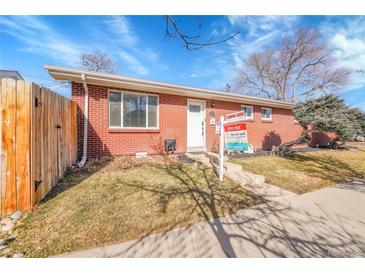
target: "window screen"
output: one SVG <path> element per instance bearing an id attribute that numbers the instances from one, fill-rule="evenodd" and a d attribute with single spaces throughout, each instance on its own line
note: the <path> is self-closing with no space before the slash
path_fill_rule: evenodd
<path id="1" fill-rule="evenodd" d="M 272 119 L 272 109 L 270 108 L 263 108 L 261 109 L 262 119 Z"/>
<path id="2" fill-rule="evenodd" d="M 246 118 L 248 118 L 252 119 L 253 117 L 253 107 L 249 106 L 242 106 L 241 108 L 242 112 L 243 110 L 246 116 Z"/>
<path id="3" fill-rule="evenodd" d="M 116 127 L 120 127 L 121 125 L 121 93 L 117 92 L 110 92 L 109 97 L 109 120 L 110 126 Z"/>
<path id="4" fill-rule="evenodd" d="M 126 93 L 124 93 L 123 98 L 123 126 L 126 127 L 146 127 L 146 96 L 137 95 Z"/>
<path id="5" fill-rule="evenodd" d="M 158 98 L 155 96 L 148 96 L 148 127 L 157 127 L 157 123 L 158 115 L 157 111 L 158 103 Z"/>
<path id="6" fill-rule="evenodd" d="M 158 128 L 158 96 L 150 95 L 137 94 L 128 92 L 109 92 L 109 126 L 113 127 L 136 128 Z"/>

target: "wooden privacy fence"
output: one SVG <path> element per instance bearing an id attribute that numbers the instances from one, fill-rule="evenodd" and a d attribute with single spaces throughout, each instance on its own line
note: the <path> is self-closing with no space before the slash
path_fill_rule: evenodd
<path id="1" fill-rule="evenodd" d="M 0 185 L 1 189 L 0 202 L 2 214 L 13 212 L 17 210 L 28 209 L 38 203 L 59 180 L 69 166 L 76 162 L 77 152 L 76 113 L 77 108 L 76 103 L 49 90 L 41 87 L 33 83 L 21 80 L 2 79 L 0 90 L 0 137 Z"/>

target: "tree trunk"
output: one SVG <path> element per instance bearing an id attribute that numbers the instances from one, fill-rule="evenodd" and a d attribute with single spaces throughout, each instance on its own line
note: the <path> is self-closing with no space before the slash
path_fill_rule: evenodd
<path id="1" fill-rule="evenodd" d="M 332 149 L 336 149 L 344 145 L 346 143 L 344 142 L 337 136 L 331 140 L 329 144 L 329 148 Z"/>
<path id="2" fill-rule="evenodd" d="M 309 144 L 311 140 L 311 136 L 309 133 L 307 129 L 304 129 L 301 136 L 298 138 L 292 141 L 283 143 L 278 146 L 273 146 L 271 153 L 273 155 L 277 155 L 283 157 L 292 155 L 293 153 L 292 147 L 295 145 L 302 144 L 306 143 Z"/>

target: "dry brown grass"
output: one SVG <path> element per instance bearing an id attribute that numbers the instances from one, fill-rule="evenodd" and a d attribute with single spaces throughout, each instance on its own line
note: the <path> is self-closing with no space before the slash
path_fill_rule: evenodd
<path id="1" fill-rule="evenodd" d="M 265 176 L 267 182 L 299 194 L 315 190 L 324 187 L 365 177 L 365 147 L 363 148 L 358 143 L 356 147 L 352 144 L 350 145 L 354 148 L 347 150 L 328 150 L 298 153 L 294 156 L 290 158 L 282 158 L 274 156 L 265 156 L 252 158 L 245 160 L 232 160 L 235 162 L 241 164 L 243 169 L 251 172 Z"/>
<path id="2" fill-rule="evenodd" d="M 228 179 L 220 184 L 212 170 L 200 165 L 196 166 L 184 164 L 174 161 L 164 162 L 164 159 L 152 160 L 147 159 L 140 160 L 133 158 L 117 158 L 116 160 L 104 159 L 92 162 L 82 169 L 70 171 L 36 210 L 25 218 L 21 226 L 17 230 L 18 238 L 10 247 L 17 252 L 23 252 L 30 257 L 44 257 L 74 250 L 89 248 L 122 241 L 139 238 L 155 232 L 160 232 L 197 221 L 225 215 L 263 202 L 263 199 L 247 191 Z"/>

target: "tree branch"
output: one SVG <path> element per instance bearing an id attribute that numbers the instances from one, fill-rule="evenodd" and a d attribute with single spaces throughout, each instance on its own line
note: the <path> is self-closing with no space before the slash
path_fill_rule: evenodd
<path id="1" fill-rule="evenodd" d="M 350 71 L 344 67 L 338 67 L 336 61 L 324 40 L 323 41 L 318 32 L 308 29 L 301 29 L 292 36 L 282 41 L 277 48 L 267 49 L 260 53 L 254 53 L 249 56 L 244 67 L 243 65 L 240 74 L 246 76 L 242 85 L 248 88 L 248 92 L 290 102 L 297 102 L 307 98 L 313 96 L 335 92 L 346 84 L 349 78 Z"/>
<path id="2" fill-rule="evenodd" d="M 208 41 L 204 42 L 197 42 L 197 40 L 201 37 L 200 33 L 196 35 L 193 36 L 187 35 L 181 31 L 181 30 L 174 19 L 173 16 L 169 15 L 165 16 L 165 36 L 169 38 L 173 37 L 177 37 L 175 35 L 171 33 L 169 29 L 169 25 L 173 26 L 174 31 L 180 38 L 183 42 L 186 49 L 191 51 L 192 50 L 196 50 L 208 46 L 220 44 L 232 39 L 240 33 L 241 32 L 237 32 L 222 40 L 214 41 L 214 37 L 212 35 L 211 37 Z"/>

